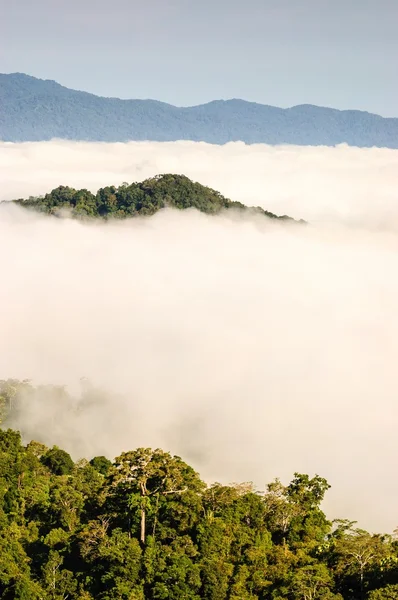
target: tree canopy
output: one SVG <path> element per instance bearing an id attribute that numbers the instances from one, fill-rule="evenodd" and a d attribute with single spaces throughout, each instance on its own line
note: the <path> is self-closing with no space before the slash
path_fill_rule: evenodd
<path id="1" fill-rule="evenodd" d="M 250 483 L 229 485 L 205 483 L 197 472 L 181 458 L 161 449 L 139 448 L 124 452 L 113 460 L 100 456 L 74 461 L 66 451 L 58 447 L 48 448 L 39 440 L 23 443 L 20 432 L 7 428 L 14 412 L 22 410 L 19 396 L 35 389 L 28 381 L 0 380 L 3 427 L 0 431 L 0 598 L 26 600 L 142 600 L 147 599 L 194 600 L 377 600 L 398 598 L 398 542 L 394 536 L 373 534 L 357 528 L 355 523 L 345 520 L 330 522 L 322 509 L 322 501 L 330 486 L 322 476 L 296 473 L 287 485 L 276 479 L 262 491 Z M 58 389 L 49 385 L 48 394 Z"/>

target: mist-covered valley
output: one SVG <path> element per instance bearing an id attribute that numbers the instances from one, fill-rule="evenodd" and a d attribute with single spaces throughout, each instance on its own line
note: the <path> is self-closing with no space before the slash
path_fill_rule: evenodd
<path id="1" fill-rule="evenodd" d="M 100 186 L 136 181 L 164 172 L 181 173 L 212 187 L 233 200 L 310 222 L 303 228 L 250 216 L 205 215 L 193 210 L 164 209 L 153 216 L 105 223 L 56 219 L 26 211 L 10 203 L 0 204 L 0 262 L 2 277 L 0 324 L 0 378 L 30 379 L 33 385 L 50 384 L 68 386 L 63 402 L 38 390 L 23 397 L 11 424 L 29 439 L 65 448 L 75 459 L 103 454 L 111 458 L 131 447 L 163 447 L 190 462 L 207 481 L 253 481 L 260 490 L 276 476 L 288 482 L 295 471 L 324 476 L 332 486 L 324 504 L 328 516 L 351 518 L 372 531 L 392 531 L 397 524 L 396 438 L 396 407 L 398 336 L 398 285 L 395 275 L 398 269 L 398 151 L 380 149 L 249 146 L 239 143 L 216 146 L 194 142 L 105 144 L 57 142 L 0 144 L 0 200 L 43 194 L 60 184 L 96 190 Z M 83 404 L 77 399 L 89 389 L 91 401 Z"/>

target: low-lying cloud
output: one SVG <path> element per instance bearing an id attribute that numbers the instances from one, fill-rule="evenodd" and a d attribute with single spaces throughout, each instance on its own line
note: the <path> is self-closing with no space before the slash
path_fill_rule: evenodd
<path id="1" fill-rule="evenodd" d="M 274 212 L 311 220 L 311 226 L 286 226 L 258 218 L 211 217 L 192 211 L 162 211 L 153 217 L 110 224 L 88 224 L 33 215 L 11 205 L 0 206 L 0 263 L 2 280 L 0 302 L 0 377 L 29 378 L 38 383 L 64 383 L 76 388 L 82 376 L 111 393 L 79 416 L 64 407 L 33 401 L 19 424 L 39 439 L 66 447 L 75 457 L 106 453 L 109 457 L 136 446 L 161 446 L 183 456 L 211 481 L 253 480 L 261 487 L 278 475 L 287 482 L 295 471 L 321 474 L 333 484 L 325 506 L 331 516 L 356 519 L 370 529 L 391 530 L 398 524 L 396 462 L 398 446 L 396 408 L 398 337 L 398 237 L 398 150 L 248 146 L 238 143 L 220 147 L 188 142 L 168 143 L 90 144 L 57 142 L 0 145 L 1 199 L 40 194 L 60 184 L 95 189 L 101 185 L 138 180 L 163 172 L 183 173 L 218 190 L 231 199 L 262 206 Z"/>
<path id="2" fill-rule="evenodd" d="M 56 140 L 49 142 L 33 142 L 18 144 L 0 142 L 1 188 L 0 197 L 4 199 L 41 194 L 61 184 L 94 190 L 101 186 L 142 180 L 160 173 L 180 173 L 222 192 L 225 196 L 249 205 L 259 205 L 273 212 L 289 214 L 294 217 L 323 222 L 342 221 L 347 224 L 362 224 L 369 226 L 397 227 L 398 154 L 396 150 L 375 148 L 363 149 L 341 145 L 337 147 L 318 147 L 247 145 L 239 141 L 222 146 L 187 141 L 163 143 L 151 142 L 107 143 L 72 142 Z"/>

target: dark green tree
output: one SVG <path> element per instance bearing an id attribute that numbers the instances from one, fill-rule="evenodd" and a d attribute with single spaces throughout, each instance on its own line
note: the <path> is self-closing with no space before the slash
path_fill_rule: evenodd
<path id="1" fill-rule="evenodd" d="M 56 475 L 67 475 L 71 474 L 74 468 L 74 463 L 72 459 L 69 454 L 65 451 L 55 446 L 46 452 L 41 458 L 42 463 L 52 471 Z"/>

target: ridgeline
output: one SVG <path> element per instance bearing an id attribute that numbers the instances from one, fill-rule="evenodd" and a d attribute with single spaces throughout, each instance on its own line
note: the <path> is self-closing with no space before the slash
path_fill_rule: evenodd
<path id="1" fill-rule="evenodd" d="M 332 146 L 343 143 L 353 146 L 398 148 L 398 118 L 388 118 L 358 110 L 340 110 L 308 104 L 284 108 L 260 104 L 239 99 L 215 100 L 203 105 L 187 107 L 179 107 L 153 100 L 107 98 L 81 91 L 69 89 L 54 81 L 39 79 L 22 73 L 0 74 L 0 140 L 17 142 L 57 139 L 117 142 L 135 140 L 172 141 L 183 140 L 202 141 L 214 144 L 223 144 L 233 141 L 274 144 L 321 145 Z"/>

